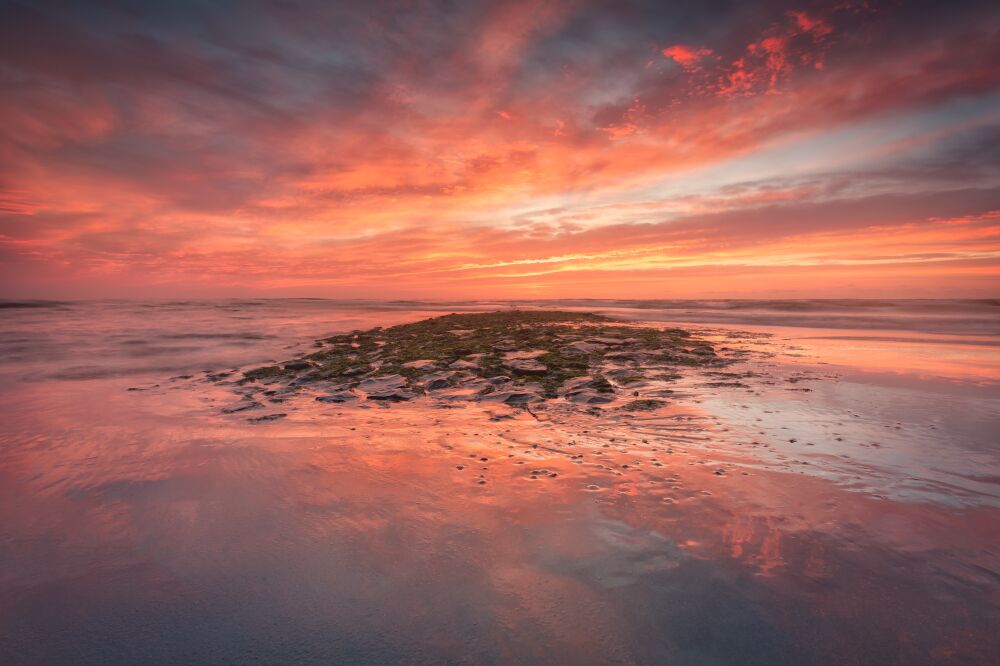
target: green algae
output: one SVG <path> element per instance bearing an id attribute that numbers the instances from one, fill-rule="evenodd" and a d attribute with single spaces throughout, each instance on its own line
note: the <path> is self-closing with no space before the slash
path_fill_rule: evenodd
<path id="1" fill-rule="evenodd" d="M 687 331 L 638 326 L 593 313 L 509 310 L 496 312 L 452 314 L 386 328 L 378 327 L 329 337 L 318 341 L 319 350 L 285 363 L 245 371 L 239 383 L 288 381 L 292 386 L 324 381 L 353 385 L 369 376 L 401 375 L 407 381 L 407 389 L 421 394 L 421 380 L 431 374 L 448 373 L 450 383 L 471 379 L 510 378 L 510 386 L 536 390 L 547 398 L 556 397 L 569 379 L 590 378 L 586 388 L 601 393 L 614 393 L 615 385 L 602 373 L 605 362 L 629 363 L 636 354 L 672 365 L 702 365 L 714 358 L 714 351 L 703 342 L 691 340 Z M 534 351 L 534 359 L 544 367 L 518 366 L 507 357 L 508 353 Z M 615 381 L 619 385 L 643 380 L 644 375 L 636 368 Z"/>

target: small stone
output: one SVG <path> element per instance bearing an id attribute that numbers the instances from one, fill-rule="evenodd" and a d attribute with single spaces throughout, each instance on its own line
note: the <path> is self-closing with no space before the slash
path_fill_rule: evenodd
<path id="1" fill-rule="evenodd" d="M 284 418 L 288 415 L 284 413 L 275 413 L 247 419 L 250 423 L 261 423 L 273 421 Z"/>
<path id="2" fill-rule="evenodd" d="M 595 404 L 606 404 L 614 401 L 614 396 L 593 391 L 587 390 L 581 390 L 566 395 L 566 399 L 573 403 L 590 405 Z"/>
<path id="3" fill-rule="evenodd" d="M 407 362 L 402 364 L 402 367 L 406 368 L 415 369 L 424 369 L 436 366 L 436 361 L 429 359 L 423 359 Z"/>
<path id="4" fill-rule="evenodd" d="M 483 401 L 498 402 L 509 405 L 522 405 L 531 403 L 544 401 L 544 398 L 538 393 L 531 391 L 519 391 L 514 390 L 510 391 L 498 391 L 482 397 Z"/>
<path id="5" fill-rule="evenodd" d="M 235 413 L 257 408 L 262 407 L 261 403 L 254 401 L 242 401 L 222 408 L 222 413 L 227 414 Z"/>
<path id="6" fill-rule="evenodd" d="M 409 391 L 396 389 L 398 390 L 390 390 L 373 393 L 369 393 L 367 396 L 368 400 L 373 400 L 387 402 L 398 402 L 405 401 L 415 398 L 415 394 Z"/>

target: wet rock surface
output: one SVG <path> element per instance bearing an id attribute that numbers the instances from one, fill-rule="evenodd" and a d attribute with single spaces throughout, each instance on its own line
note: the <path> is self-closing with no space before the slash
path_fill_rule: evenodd
<path id="1" fill-rule="evenodd" d="M 317 396 L 315 399 L 320 402 L 327 403 L 341 403 L 350 402 L 358 399 L 358 396 L 348 391 L 344 391 L 326 395 Z"/>
<path id="2" fill-rule="evenodd" d="M 521 360 L 514 360 L 505 362 L 504 367 L 516 374 L 525 375 L 538 375 L 543 376 L 548 373 L 548 368 L 539 362 L 531 359 L 525 359 Z"/>
<path id="3" fill-rule="evenodd" d="M 629 410 L 652 410 L 667 403 L 650 398 L 671 393 L 664 384 L 679 376 L 679 367 L 715 368 L 727 364 L 707 342 L 692 337 L 685 330 L 628 323 L 587 312 L 513 311 L 448 315 L 393 327 L 359 330 L 316 341 L 317 351 L 276 364 L 247 370 L 234 382 L 248 403 L 237 403 L 225 411 L 243 411 L 257 393 L 282 399 L 303 391 L 321 390 L 316 401 L 334 404 L 360 404 L 369 399 L 384 405 L 407 401 L 426 395 L 441 401 L 482 401 L 523 408 L 554 399 L 585 410 L 611 406 Z"/>

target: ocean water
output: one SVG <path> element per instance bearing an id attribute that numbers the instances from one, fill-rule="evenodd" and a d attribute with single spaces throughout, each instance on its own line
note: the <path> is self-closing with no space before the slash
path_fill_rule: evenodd
<path id="1" fill-rule="evenodd" d="M 389 302 L 306 299 L 246 299 L 210 301 L 0 302 L 0 662 L 5 664 L 156 663 L 675 663 L 681 664 L 996 663 L 1000 658 L 1000 443 L 1000 301 L 643 301 Z M 207 376 L 294 356 L 328 334 L 407 322 L 439 314 L 513 307 L 596 311 L 643 323 L 681 325 L 741 358 L 724 381 L 692 371 L 677 379 L 666 410 L 636 418 L 576 414 L 553 407 L 538 418 L 473 404 L 458 409 L 426 402 L 349 409 L 317 403 L 283 406 L 289 416 L 263 425 L 220 410 L 234 398 L 230 387 Z M 559 475 L 532 480 L 524 471 L 541 467 Z"/>

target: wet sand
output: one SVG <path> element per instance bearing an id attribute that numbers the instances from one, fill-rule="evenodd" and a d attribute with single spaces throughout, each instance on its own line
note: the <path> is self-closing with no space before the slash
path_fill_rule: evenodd
<path id="1" fill-rule="evenodd" d="M 740 361 L 722 369 L 693 368 L 675 381 L 667 405 L 651 413 L 587 410 L 557 399 L 531 409 L 424 397 L 388 406 L 324 404 L 306 394 L 256 413 L 220 413 L 233 399 L 232 386 L 219 382 L 148 375 L 6 384 L 3 388 L 3 447 L 0 454 L 0 661 L 7 663 L 730 663 L 992 663 L 998 656 L 997 454 L 991 438 L 997 415 L 996 376 L 952 351 L 926 352 L 930 369 L 894 342 L 835 340 L 820 334 L 705 327 L 701 332 Z M 902 361 L 858 349 L 885 343 L 904 356 Z M 286 413 L 275 421 L 248 422 L 265 413 Z"/>

